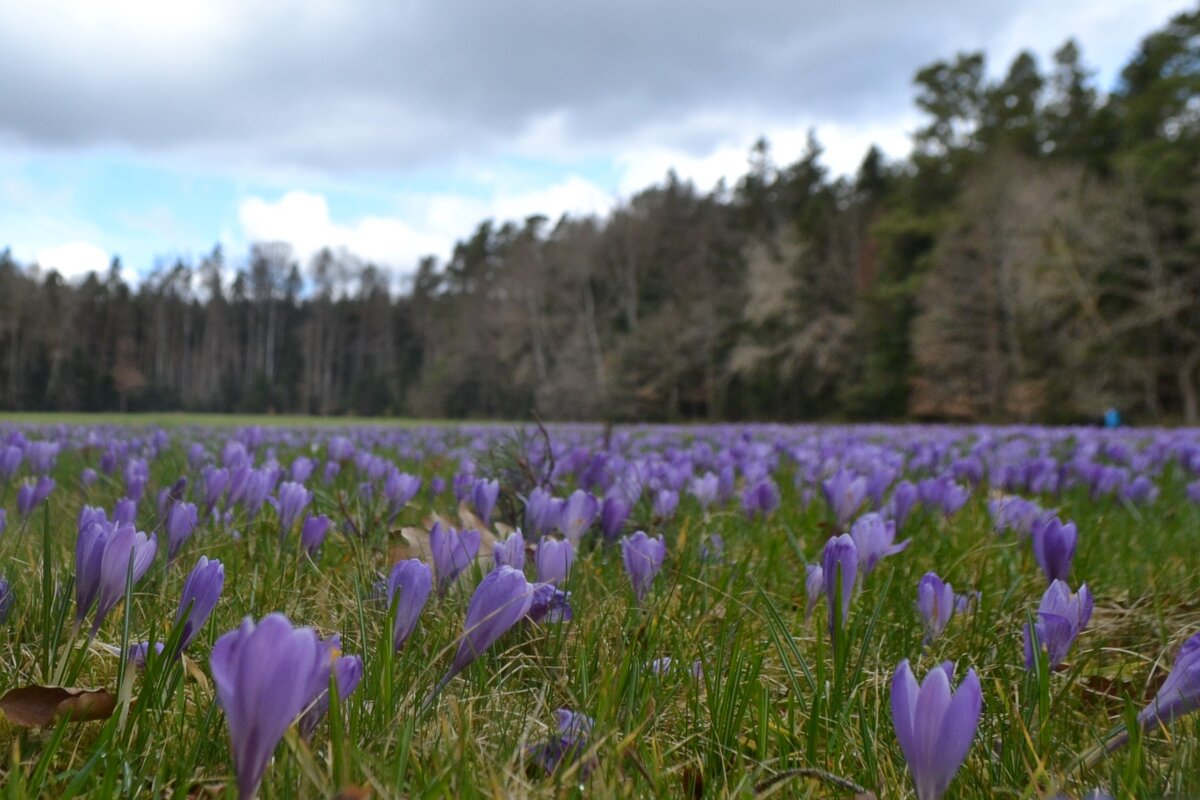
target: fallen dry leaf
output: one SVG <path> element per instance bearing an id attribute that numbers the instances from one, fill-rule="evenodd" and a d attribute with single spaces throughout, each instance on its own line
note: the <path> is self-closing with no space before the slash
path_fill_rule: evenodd
<path id="1" fill-rule="evenodd" d="M 399 535 L 400 541 L 393 543 L 389 550 L 389 558 L 394 563 L 401 560 L 415 558 L 421 559 L 427 563 L 432 563 L 432 555 L 429 543 L 429 536 L 428 531 L 417 527 L 404 527 L 398 531 L 393 531 L 393 535 Z"/>
<path id="2" fill-rule="evenodd" d="M 362 786 L 350 785 L 342 789 L 332 800 L 369 800 L 372 794 L 370 789 Z"/>
<path id="3" fill-rule="evenodd" d="M 32 685 L 13 689 L 0 698 L 0 708 L 12 723 L 25 727 L 45 727 L 70 714 L 71 722 L 82 722 L 106 719 L 112 715 L 116 706 L 116 696 L 105 689 L 87 689 Z"/>
<path id="4" fill-rule="evenodd" d="M 209 682 L 204 672 L 197 664 L 185 655 L 181 655 L 186 674 L 191 679 L 200 685 L 206 692 L 209 688 Z"/>

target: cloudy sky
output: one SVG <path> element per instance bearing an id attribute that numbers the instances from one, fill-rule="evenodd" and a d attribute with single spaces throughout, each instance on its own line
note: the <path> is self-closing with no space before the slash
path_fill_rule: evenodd
<path id="1" fill-rule="evenodd" d="M 285 240 L 304 258 L 323 245 L 343 247 L 404 274 L 422 254 L 444 255 L 483 218 L 519 219 L 531 213 L 603 213 L 620 199 L 662 178 L 671 166 L 703 189 L 744 172 L 747 151 L 759 134 L 768 136 L 781 164 L 799 155 L 808 128 L 815 128 L 834 172 L 852 171 L 872 141 L 897 158 L 907 153 L 915 116 L 910 79 L 918 67 L 961 50 L 985 49 L 994 74 L 1026 46 L 1043 61 L 1069 36 L 1075 36 L 1102 86 L 1110 86 L 1143 35 L 1189 5 L 1179 0 L 1012 0 L 886 0 L 706 2 L 702 0 L 352 0 L 214 0 L 174 3 L 145 0 L 0 3 L 0 242 L 19 259 L 78 275 L 121 255 L 129 279 L 176 255 L 195 258 L 220 242 L 236 263 L 252 240 Z"/>

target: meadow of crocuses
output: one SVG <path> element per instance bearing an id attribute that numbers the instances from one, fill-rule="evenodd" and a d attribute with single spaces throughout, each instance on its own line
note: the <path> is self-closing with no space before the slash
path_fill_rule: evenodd
<path id="1" fill-rule="evenodd" d="M 324 798 L 589 796 L 600 797 L 1140 797 L 1200 795 L 1200 657 L 1200 430 L 783 426 L 641 427 L 137 427 L 6 423 L 0 426 L 0 761 L 4 797 Z"/>

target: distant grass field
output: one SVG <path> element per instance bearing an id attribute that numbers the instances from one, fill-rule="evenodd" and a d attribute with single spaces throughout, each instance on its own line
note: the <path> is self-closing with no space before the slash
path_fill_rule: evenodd
<path id="1" fill-rule="evenodd" d="M 61 424 L 78 426 L 99 425 L 126 425 L 140 427 L 201 427 L 224 428 L 254 425 L 277 427 L 312 427 L 377 426 L 383 427 L 455 424 L 450 421 L 420 420 L 409 418 L 251 414 L 228 414 L 171 412 L 129 413 L 112 412 L 96 413 L 55 412 L 0 412 L 0 423 L 43 425 Z"/>

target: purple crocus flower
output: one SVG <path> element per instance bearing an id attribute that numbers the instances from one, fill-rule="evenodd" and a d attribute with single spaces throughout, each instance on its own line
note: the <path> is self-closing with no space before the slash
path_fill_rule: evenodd
<path id="1" fill-rule="evenodd" d="M 144 670 L 152 647 L 156 655 L 161 655 L 165 647 L 164 643 L 155 641 L 152 645 L 149 641 L 143 641 L 138 643 L 131 645 L 127 653 L 127 660 L 138 670 Z"/>
<path id="2" fill-rule="evenodd" d="M 3 534 L 7 527 L 7 514 L 6 509 L 0 508 L 0 534 Z"/>
<path id="3" fill-rule="evenodd" d="M 80 482 L 85 487 L 90 487 L 95 484 L 98 479 L 98 475 L 95 469 L 86 466 L 80 473 Z"/>
<path id="4" fill-rule="evenodd" d="M 6 623 L 11 612 L 15 599 L 11 584 L 7 579 L 0 577 L 0 626 Z"/>
<path id="5" fill-rule="evenodd" d="M 417 558 L 397 562 L 392 568 L 387 580 L 386 594 L 389 610 L 394 603 L 396 608 L 393 624 L 393 645 L 395 650 L 399 651 L 415 629 L 421 612 L 427 601 L 432 588 L 432 576 L 429 566 Z"/>
<path id="6" fill-rule="evenodd" d="M 18 489 L 17 498 L 17 507 L 18 513 L 25 517 L 29 516 L 38 506 L 46 500 L 55 487 L 54 479 L 45 475 L 37 477 L 36 482 L 29 480 L 22 482 Z"/>
<path id="7" fill-rule="evenodd" d="M 248 616 L 239 628 L 220 637 L 213 648 L 210 664 L 218 699 L 225 712 L 230 734 L 239 800 L 250 800 L 256 793 L 274 749 L 292 722 L 313 700 L 312 687 L 328 683 L 330 652 L 310 627 L 294 628 L 285 615 L 274 613 L 266 616 L 256 625 Z"/>
<path id="8" fill-rule="evenodd" d="M 955 691 L 951 689 L 954 667 L 953 662 L 946 662 L 930 671 L 919 687 L 906 658 L 898 666 L 892 682 L 891 703 L 896 735 L 914 781 L 918 800 L 938 800 L 944 793 L 969 752 L 978 727 L 982 708 L 982 694 L 979 680 L 972 668 Z"/>
<path id="9" fill-rule="evenodd" d="M 137 501 L 131 498 L 126 497 L 118 500 L 115 505 L 112 517 L 113 523 L 122 524 L 136 525 L 137 507 Z"/>
<path id="10" fill-rule="evenodd" d="M 310 699 L 298 723 L 299 732 L 302 738 L 309 739 L 315 731 L 317 726 L 327 713 L 330 705 L 328 687 L 331 674 L 338 694 L 339 701 L 344 701 L 354 690 L 360 682 L 363 674 L 363 664 L 360 656 L 341 656 L 341 636 L 336 634 L 322 641 L 330 663 L 330 667 L 311 688 Z"/>
<path id="11" fill-rule="evenodd" d="M 661 536 L 651 538 L 643 531 L 637 531 L 632 535 L 622 539 L 622 550 L 625 569 L 630 578 L 636 599 L 640 603 L 650 588 L 654 578 L 661 569 L 666 551 L 664 540 Z"/>
<path id="12" fill-rule="evenodd" d="M 1191 502 L 1200 505 L 1200 480 L 1196 480 L 1186 485 L 1186 492 L 1187 496 Z"/>
<path id="13" fill-rule="evenodd" d="M 183 631 L 177 652 L 185 650 L 197 636 L 210 615 L 221 595 L 225 577 L 222 563 L 217 560 L 211 560 L 202 555 L 184 583 L 175 619 L 176 624 L 183 623 Z"/>
<path id="14" fill-rule="evenodd" d="M 1057 580 L 1064 581 L 1068 578 L 1077 543 L 1077 532 L 1073 522 L 1064 523 L 1055 516 L 1047 516 L 1037 520 L 1032 529 L 1032 545 L 1036 561 L 1046 575 L 1049 584 Z"/>
<path id="15" fill-rule="evenodd" d="M 866 501 L 867 483 L 865 478 L 854 473 L 847 469 L 840 469 L 834 476 L 822 482 L 821 487 L 826 500 L 839 525 L 846 524 Z"/>
<path id="16" fill-rule="evenodd" d="M 297 483 L 303 484 L 308 481 L 315 469 L 315 461 L 304 456 L 297 456 L 291 463 L 288 474 L 290 480 Z"/>
<path id="17" fill-rule="evenodd" d="M 948 517 L 952 516 L 962 509 L 970 498 L 971 493 L 970 489 L 947 479 L 942 492 L 940 506 L 944 516 Z"/>
<path id="18" fill-rule="evenodd" d="M 126 463 L 124 474 L 126 488 L 125 497 L 136 501 L 140 500 L 150 476 L 148 463 L 145 459 L 133 458 Z"/>
<path id="19" fill-rule="evenodd" d="M 1041 508 L 1033 501 L 1017 496 L 1007 495 L 989 499 L 987 506 L 996 532 L 1015 531 L 1023 535 L 1030 535 L 1035 520 L 1043 513 Z"/>
<path id="20" fill-rule="evenodd" d="M 17 445 L 10 444 L 0 449 L 0 478 L 7 482 L 14 477 L 20 466 L 24 456 L 24 451 Z"/>
<path id="21" fill-rule="evenodd" d="M 573 610 L 569 603 L 571 593 L 560 590 L 552 583 L 532 583 L 533 595 L 528 615 L 530 621 L 536 623 L 559 623 L 571 620 L 573 616 Z"/>
<path id="22" fill-rule="evenodd" d="M 108 522 L 107 514 L 102 507 L 85 505 L 80 510 L 77 520 L 77 533 L 80 533 L 91 524 L 96 523 L 104 524 Z"/>
<path id="23" fill-rule="evenodd" d="M 1047 652 L 1050 670 L 1057 668 L 1065 659 L 1075 639 L 1090 619 L 1093 608 L 1093 601 L 1086 583 L 1082 585 L 1077 594 L 1072 594 L 1065 581 L 1055 580 L 1043 595 L 1038 611 L 1035 629 L 1039 646 Z M 1024 639 L 1025 663 L 1027 669 L 1032 669 L 1034 664 L 1034 654 L 1028 625 L 1026 625 Z"/>
<path id="24" fill-rule="evenodd" d="M 678 492 L 667 488 L 663 488 L 653 494 L 652 509 L 653 515 L 659 519 L 668 519 L 674 514 L 679 502 L 679 497 Z"/>
<path id="25" fill-rule="evenodd" d="M 525 521 L 525 530 L 533 537 L 539 537 L 549 532 L 558 526 L 561 513 L 561 501 L 556 500 L 552 493 L 539 487 L 533 489 L 526 500 Z"/>
<path id="26" fill-rule="evenodd" d="M 939 637 L 946 627 L 957 608 L 956 597 L 950 584 L 945 582 L 933 572 L 928 572 L 919 580 L 917 588 L 917 608 L 922 620 L 926 633 L 924 643 L 929 644 Z"/>
<path id="27" fill-rule="evenodd" d="M 505 539 L 497 541 L 493 544 L 493 561 L 494 567 L 507 566 L 520 570 L 524 569 L 525 559 L 525 543 L 523 535 L 520 531 L 514 531 Z"/>
<path id="28" fill-rule="evenodd" d="M 188 481 L 187 476 L 181 476 L 171 486 L 162 488 L 158 495 L 158 508 L 160 517 L 165 518 L 171 506 L 178 503 L 182 502 L 187 487 Z"/>
<path id="29" fill-rule="evenodd" d="M 429 543 L 440 592 L 445 592 L 451 583 L 470 565 L 477 555 L 481 539 L 480 531 L 466 530 L 460 532 L 456 529 L 440 522 L 435 522 L 430 532 Z"/>
<path id="30" fill-rule="evenodd" d="M 167 512 L 166 527 L 168 539 L 168 562 L 175 559 L 183 545 L 192 534 L 198 523 L 198 512 L 196 506 L 191 503 L 174 503 Z"/>
<path id="31" fill-rule="evenodd" d="M 332 525 L 332 520 L 326 515 L 310 515 L 306 516 L 301 528 L 301 544 L 308 554 L 314 558 Z"/>
<path id="32" fill-rule="evenodd" d="M 767 518 L 777 509 L 780 503 L 780 495 L 777 485 L 769 478 L 764 478 L 747 487 L 743 492 L 742 497 L 743 508 L 749 518 L 759 517 Z"/>
<path id="33" fill-rule="evenodd" d="M 561 707 L 555 713 L 558 733 L 545 743 L 531 747 L 530 752 L 534 760 L 542 766 L 548 774 L 553 774 L 561 764 L 570 765 L 579 760 L 587 749 L 594 722 L 590 717 Z M 581 771 L 586 775 L 592 765 L 584 763 Z"/>
<path id="34" fill-rule="evenodd" d="M 535 562 L 538 581 L 549 583 L 558 583 L 566 581 L 574 558 L 574 548 L 570 541 L 543 537 L 537 544 L 535 554 Z"/>
<path id="35" fill-rule="evenodd" d="M 455 676 L 482 654 L 529 612 L 533 599 L 534 587 L 529 584 L 523 573 L 510 567 L 503 566 L 488 573 L 477 587 L 468 605 L 463 635 L 450 669 L 435 688 L 425 705 Z"/>
<path id="36" fill-rule="evenodd" d="M 472 503 L 479 518 L 486 525 L 490 525 L 492 513 L 499 496 L 499 481 L 480 479 L 475 482 L 471 492 Z"/>
<path id="37" fill-rule="evenodd" d="M 1200 633 L 1196 633 L 1185 642 L 1178 653 L 1174 667 L 1150 704 L 1139 712 L 1137 719 L 1143 730 L 1158 725 L 1166 725 L 1178 718 L 1200 709 Z"/>
<path id="38" fill-rule="evenodd" d="M 693 478 L 689 485 L 689 491 L 697 500 L 704 512 L 716 501 L 720 490 L 720 479 L 714 472 L 707 472 L 702 476 Z"/>
<path id="39" fill-rule="evenodd" d="M 723 561 L 725 552 L 725 543 L 723 537 L 719 534 L 710 534 L 701 544 L 699 554 L 701 563 L 707 563 L 716 564 Z"/>
<path id="40" fill-rule="evenodd" d="M 822 563 L 823 577 L 829 610 L 829 622 L 831 631 L 835 630 L 835 615 L 840 609 L 840 625 L 844 626 L 848 617 L 850 605 L 858 572 L 859 555 L 853 538 L 845 533 L 828 539 L 823 552 Z M 836 596 L 840 593 L 840 608 Z"/>
<path id="41" fill-rule="evenodd" d="M 225 468 L 217 468 L 209 466 L 202 471 L 202 481 L 204 489 L 204 502 L 207 510 L 210 514 L 222 495 L 228 488 L 231 480 L 229 470 Z"/>
<path id="42" fill-rule="evenodd" d="M 896 529 L 894 521 L 885 518 L 877 512 L 869 512 L 856 519 L 849 533 L 855 544 L 864 576 L 870 574 L 883 557 L 893 555 L 906 549 L 912 539 L 907 539 L 898 544 L 894 544 Z"/>
<path id="43" fill-rule="evenodd" d="M 806 577 L 805 581 L 806 597 L 805 620 L 806 624 L 810 621 L 816 604 L 820 597 L 825 591 L 824 574 L 823 567 L 819 565 L 805 565 Z"/>
<path id="44" fill-rule="evenodd" d="M 918 502 L 918 495 L 916 486 L 908 480 L 898 482 L 893 490 L 890 505 L 890 515 L 895 521 L 898 529 L 901 529 Z"/>
<path id="45" fill-rule="evenodd" d="M 394 520 L 402 508 L 410 502 L 418 493 L 422 482 L 420 477 L 401 472 L 393 468 L 387 474 L 384 484 L 384 494 L 387 499 L 389 523 Z"/>
<path id="46" fill-rule="evenodd" d="M 596 497 L 589 492 L 580 489 L 572 493 L 563 506 L 558 526 L 564 537 L 575 545 L 579 543 L 585 533 L 595 520 L 600 509 L 600 504 Z"/>
<path id="47" fill-rule="evenodd" d="M 607 541 L 611 542 L 616 540 L 625 524 L 630 512 L 630 506 L 625 500 L 616 496 L 607 496 L 601 505 L 600 518 L 600 525 L 602 533 Z"/>
<path id="48" fill-rule="evenodd" d="M 156 550 L 157 538 L 135 530 L 133 525 L 113 523 L 91 523 L 78 534 L 76 549 L 76 583 L 77 623 L 81 623 L 94 604 L 96 606 L 90 635 L 96 635 L 107 613 L 124 597 L 127 573 L 132 559 L 132 581 L 136 584 L 152 564 Z"/>
<path id="49" fill-rule="evenodd" d="M 281 484 L 277 491 L 277 498 L 275 503 L 278 513 L 281 530 L 281 539 L 286 537 L 311 501 L 313 496 L 303 485 L 289 481 Z"/>

